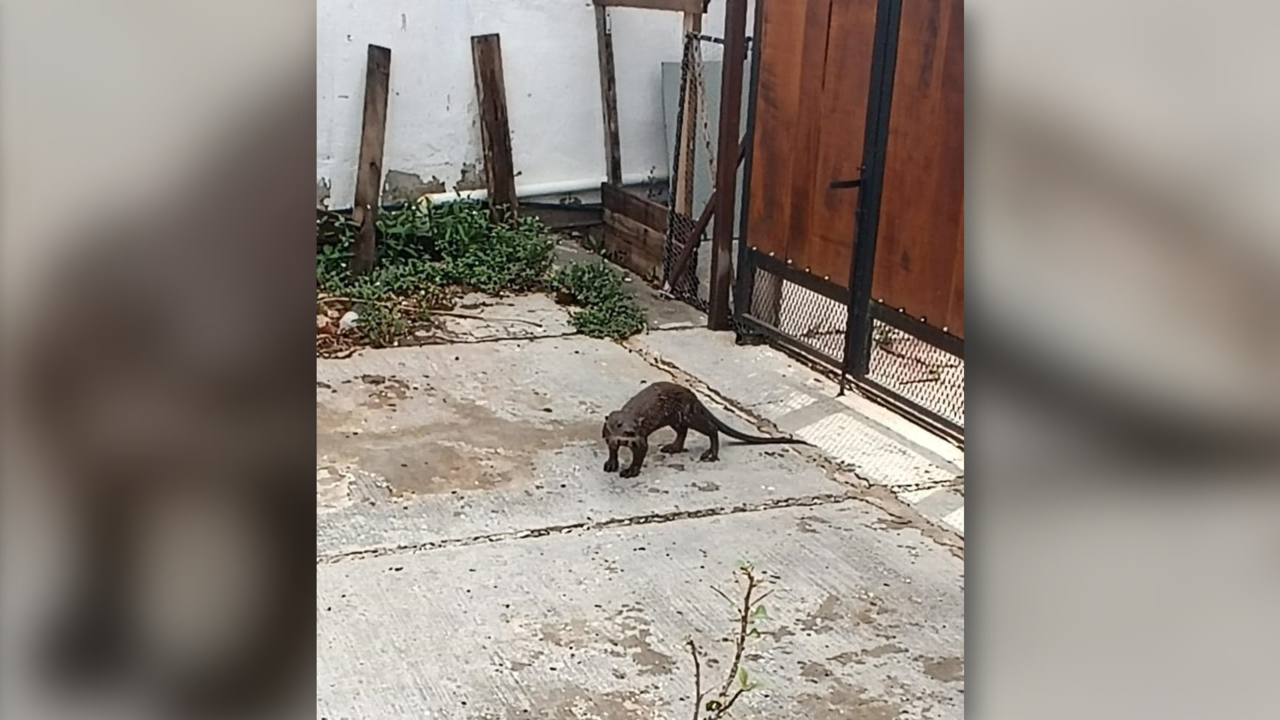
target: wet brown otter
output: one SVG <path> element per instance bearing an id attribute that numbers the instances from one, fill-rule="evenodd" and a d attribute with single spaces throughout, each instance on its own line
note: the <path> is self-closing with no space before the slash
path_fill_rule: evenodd
<path id="1" fill-rule="evenodd" d="M 701 461 L 718 461 L 719 432 L 749 444 L 808 444 L 799 439 L 752 436 L 734 429 L 719 419 L 687 388 L 670 382 L 656 382 L 645 387 L 619 410 L 611 413 L 606 417 L 602 430 L 602 436 L 608 445 L 609 457 L 603 468 L 607 472 L 619 471 L 618 449 L 623 446 L 630 447 L 633 458 L 629 466 L 621 470 L 620 476 L 626 478 L 637 476 L 648 451 L 648 437 L 662 427 L 672 427 L 676 432 L 676 440 L 659 448 L 666 453 L 682 453 L 689 428 L 708 436 L 711 445 L 700 457 Z"/>

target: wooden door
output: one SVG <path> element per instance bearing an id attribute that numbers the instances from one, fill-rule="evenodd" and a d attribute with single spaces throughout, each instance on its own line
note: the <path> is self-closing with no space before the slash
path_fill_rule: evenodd
<path id="1" fill-rule="evenodd" d="M 877 0 L 761 0 L 760 64 L 757 84 L 748 206 L 747 244 L 759 252 L 786 261 L 791 267 L 849 289 L 857 189 L 830 189 L 830 182 L 857 178 L 862 161 Z"/>
<path id="2" fill-rule="evenodd" d="M 872 282 L 872 298 L 891 308 L 902 310 L 912 317 L 963 339 L 964 331 L 964 238 L 963 215 L 964 191 L 964 115 L 963 0 L 903 0 L 901 10 Z"/>

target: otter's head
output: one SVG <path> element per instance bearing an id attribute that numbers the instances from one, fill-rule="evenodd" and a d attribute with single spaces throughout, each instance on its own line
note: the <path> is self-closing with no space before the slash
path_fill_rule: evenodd
<path id="1" fill-rule="evenodd" d="M 612 439 L 624 444 L 632 443 L 639 439 L 639 435 L 635 419 L 619 411 L 615 411 L 606 416 L 603 431 L 603 436 L 608 439 Z"/>

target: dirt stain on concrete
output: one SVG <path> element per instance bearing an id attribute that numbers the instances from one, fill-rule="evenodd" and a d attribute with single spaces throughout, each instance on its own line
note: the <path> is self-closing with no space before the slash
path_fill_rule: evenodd
<path id="1" fill-rule="evenodd" d="M 576 687 L 559 687 L 538 691 L 528 697 L 528 705 L 508 706 L 503 717 L 507 720 L 529 720 L 533 718 L 590 718 L 594 720 L 652 720 L 652 702 L 647 700 L 639 693 L 619 690 L 602 692 Z"/>
<path id="2" fill-rule="evenodd" d="M 814 516 L 810 515 L 799 517 L 796 523 L 799 532 L 807 534 L 816 534 L 820 531 L 816 530 L 815 524 L 829 525 L 830 521 Z"/>
<path id="3" fill-rule="evenodd" d="M 908 652 L 906 648 L 893 644 L 883 644 L 863 652 L 863 654 L 873 658 L 879 658 L 886 655 L 903 653 Z"/>
<path id="4" fill-rule="evenodd" d="M 924 673 L 933 679 L 943 682 L 964 682 L 964 662 L 963 658 L 953 656 L 947 657 L 926 657 L 921 657 Z"/>
<path id="5" fill-rule="evenodd" d="M 540 636 L 542 640 L 554 646 L 569 649 L 579 647 L 583 644 L 583 639 L 589 637 L 587 623 L 582 620 L 573 620 L 568 622 L 558 623 L 545 623 L 540 626 Z"/>
<path id="6" fill-rule="evenodd" d="M 787 626 L 779 626 L 772 630 L 762 630 L 759 635 L 770 637 L 776 642 L 781 642 L 786 638 L 797 634 Z"/>
<path id="7" fill-rule="evenodd" d="M 901 716 L 902 706 L 880 698 L 869 697 L 866 690 L 852 685 L 840 679 L 832 678 L 826 682 L 825 692 L 801 694 L 797 699 L 797 704 L 804 712 L 803 717 L 812 720 L 896 720 Z"/>
<path id="8" fill-rule="evenodd" d="M 823 600 L 817 609 L 807 615 L 800 623 L 801 629 L 807 632 L 821 634 L 832 631 L 835 625 L 843 616 L 841 609 L 841 602 L 840 597 L 828 594 Z"/>
<path id="9" fill-rule="evenodd" d="M 833 675 L 828 668 L 820 662 L 804 662 L 799 676 L 811 682 L 817 682 L 831 677 Z"/>
<path id="10" fill-rule="evenodd" d="M 324 513 L 336 511 L 351 506 L 354 502 L 352 490 L 352 477 L 341 468 L 330 466 L 317 467 L 317 513 Z"/>
<path id="11" fill-rule="evenodd" d="M 612 643 L 621 650 L 610 654 L 620 655 L 628 654 L 639 669 L 639 674 L 647 676 L 664 676 L 672 674 L 677 664 L 674 658 L 655 649 L 650 641 L 651 635 L 650 624 L 642 609 L 634 606 L 628 606 L 615 616 L 620 637 Z"/>
<path id="12" fill-rule="evenodd" d="M 619 647 L 629 650 L 631 659 L 639 668 L 639 674 L 649 676 L 662 676 L 671 675 L 676 665 L 675 660 L 670 656 L 656 650 L 650 643 L 650 631 L 646 629 L 641 629 L 618 640 Z"/>
<path id="13" fill-rule="evenodd" d="M 830 657 L 827 661 L 834 662 L 842 666 L 847 666 L 851 664 L 861 664 L 858 654 L 851 651 L 846 651 Z"/>
<path id="14" fill-rule="evenodd" d="M 363 386 L 343 386 L 347 394 L 357 398 L 351 411 L 326 403 L 317 405 L 317 453 L 347 457 L 362 471 L 384 478 L 393 498 L 506 487 L 532 477 L 536 455 L 572 444 L 591 441 L 600 432 L 597 421 L 564 422 L 530 408 L 529 418 L 500 416 L 489 408 L 468 399 L 449 396 L 437 390 L 414 392 L 413 386 L 395 377 L 363 376 Z M 393 423 L 396 411 L 411 416 L 403 427 Z M 411 402 L 413 413 L 404 412 Z"/>
<path id="15" fill-rule="evenodd" d="M 884 605 L 882 601 L 876 598 L 866 599 L 858 597 L 846 600 L 834 595 L 827 595 L 816 609 L 805 617 L 800 624 L 801 629 L 807 632 L 817 634 L 825 634 L 837 629 L 840 624 L 853 620 L 856 624 L 865 625 L 877 624 L 880 620 L 879 615 L 893 613 L 892 609 Z"/>
<path id="16" fill-rule="evenodd" d="M 408 400 L 411 388 L 409 384 L 397 377 L 384 378 L 380 376 L 366 376 L 360 377 L 370 388 L 366 398 L 359 403 L 362 407 L 375 410 L 386 408 L 396 408 L 399 401 Z"/>
<path id="17" fill-rule="evenodd" d="M 358 504 L 374 504 L 390 496 L 387 487 L 381 478 L 359 470 L 346 458 L 323 456 L 317 460 L 317 514 L 327 514 L 340 511 Z"/>

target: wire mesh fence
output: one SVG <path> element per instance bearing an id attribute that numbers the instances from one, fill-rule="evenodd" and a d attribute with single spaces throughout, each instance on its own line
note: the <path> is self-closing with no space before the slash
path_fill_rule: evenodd
<path id="1" fill-rule="evenodd" d="M 694 215 L 693 191 L 698 150 L 696 144 L 686 148 L 690 136 L 698 127 L 698 115 L 704 115 L 699 109 L 698 97 L 705 101 L 705 83 L 702 72 L 702 54 L 701 41 L 693 34 L 685 38 L 681 65 L 680 82 L 675 125 L 675 147 L 670 174 L 668 231 L 665 242 L 663 268 L 664 288 L 674 296 L 705 311 L 708 305 L 699 291 L 699 279 L 696 270 L 702 236 L 693 237 L 698 218 Z M 713 161 L 713 157 L 703 150 L 704 162 Z"/>
<path id="2" fill-rule="evenodd" d="M 964 359 L 948 352 L 897 328 L 892 327 L 877 320 L 873 320 L 869 371 L 867 377 L 931 412 L 963 428 L 964 424 Z"/>
<path id="3" fill-rule="evenodd" d="M 679 90 L 674 123 L 674 145 L 670 167 L 668 195 L 670 214 L 664 256 L 663 274 L 667 289 L 672 295 L 705 311 L 708 307 L 710 246 L 707 242 L 718 219 L 710 216 L 706 222 L 699 222 L 713 200 L 718 159 L 720 78 L 724 60 L 721 38 L 691 33 L 685 37 L 680 70 Z M 737 228 L 737 217 L 726 219 Z M 742 187 L 736 187 L 737 197 L 742 198 Z M 745 111 L 742 125 L 746 125 Z"/>
<path id="4" fill-rule="evenodd" d="M 869 364 L 866 378 L 928 412 L 962 429 L 964 425 L 964 359 L 901 329 L 873 318 L 868 354 Z M 845 356 L 848 333 L 849 308 L 846 303 L 787 279 L 757 264 L 748 269 L 753 279 L 749 305 L 743 315 L 763 325 L 764 332 L 839 371 L 846 367 Z"/>
<path id="5" fill-rule="evenodd" d="M 815 355 L 838 367 L 843 361 L 848 313 L 847 305 L 823 294 L 789 281 L 757 265 L 751 268 L 753 287 L 748 315 L 774 329 L 794 342 L 804 346 Z"/>

